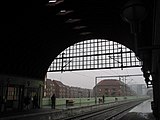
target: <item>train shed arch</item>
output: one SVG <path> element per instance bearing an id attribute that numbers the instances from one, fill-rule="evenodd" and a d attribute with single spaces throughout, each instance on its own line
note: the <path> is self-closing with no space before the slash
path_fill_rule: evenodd
<path id="1" fill-rule="evenodd" d="M 128 48 L 123 45 L 116 42 L 103 39 L 90 39 L 92 40 L 87 40 L 76 43 L 73 45 L 67 48 L 58 55 L 49 67 L 48 72 L 55 72 L 59 71 L 63 72 L 66 71 L 85 70 L 101 69 L 120 68 L 123 70 L 123 68 L 132 67 L 142 67 L 142 61 L 138 58 L 136 56 L 134 52 Z"/>

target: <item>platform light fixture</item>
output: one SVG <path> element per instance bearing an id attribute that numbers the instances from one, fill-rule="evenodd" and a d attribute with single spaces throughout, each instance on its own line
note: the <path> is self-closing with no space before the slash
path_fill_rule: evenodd
<path id="1" fill-rule="evenodd" d="M 73 19 L 71 18 L 66 21 L 64 22 L 67 23 L 73 23 L 81 21 L 81 19 L 75 19 L 77 18 Z"/>
<path id="2" fill-rule="evenodd" d="M 86 26 L 76 26 L 72 28 L 76 30 L 82 29 L 88 27 Z"/>
<path id="3" fill-rule="evenodd" d="M 49 0 L 47 6 L 54 6 L 59 4 L 65 1 L 63 0 Z"/>
<path id="4" fill-rule="evenodd" d="M 63 9 L 61 10 L 56 14 L 61 16 L 66 15 L 73 12 L 73 10 L 67 10 Z"/>
<path id="5" fill-rule="evenodd" d="M 80 35 L 88 35 L 93 33 L 91 32 L 84 32 L 80 33 Z"/>
<path id="6" fill-rule="evenodd" d="M 122 9 L 121 14 L 121 15 L 124 20 L 125 21 L 129 23 L 130 23 L 131 27 L 131 33 L 140 32 L 140 22 L 142 22 L 145 18 L 147 14 L 147 10 L 144 4 L 145 3 L 143 3 L 139 0 L 131 0 L 127 2 Z"/>
<path id="7" fill-rule="evenodd" d="M 134 41 L 135 53 L 138 53 L 138 43 L 137 45 L 138 37 L 138 33 L 142 32 L 141 31 L 140 26 L 142 21 L 146 18 L 147 14 L 147 10 L 144 3 L 142 2 L 140 1 L 142 0 L 129 0 L 124 6 L 122 9 L 121 14 L 122 19 L 130 24 L 131 32 L 134 36 Z"/>
<path id="8" fill-rule="evenodd" d="M 58 1 L 56 0 L 50 0 L 49 3 L 56 3 Z"/>

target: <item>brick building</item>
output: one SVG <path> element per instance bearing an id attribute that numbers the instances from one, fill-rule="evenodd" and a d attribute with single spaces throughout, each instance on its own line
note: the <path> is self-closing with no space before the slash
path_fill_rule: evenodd
<path id="1" fill-rule="evenodd" d="M 61 82 L 56 80 L 52 80 L 52 81 L 55 85 L 55 94 L 57 98 L 65 98 L 66 96 L 66 86 Z"/>
<path id="2" fill-rule="evenodd" d="M 70 98 L 70 86 L 65 86 L 65 98 Z"/>
<path id="3" fill-rule="evenodd" d="M 55 85 L 51 79 L 47 79 L 45 80 L 44 91 L 44 97 L 51 97 L 53 94 L 54 93 L 56 92 L 56 88 Z"/>
<path id="4" fill-rule="evenodd" d="M 61 82 L 57 80 L 46 79 L 44 89 L 44 97 L 51 97 L 54 92 L 57 98 L 74 98 L 85 97 L 83 98 L 88 97 L 86 98 L 91 97 L 93 96 L 92 91 L 91 89 L 82 88 L 78 87 L 69 86 L 65 85 Z"/>
<path id="5" fill-rule="evenodd" d="M 95 91 L 98 91 L 96 92 L 98 97 L 103 96 L 103 95 L 106 96 L 121 96 L 128 95 L 132 95 L 135 93 L 128 87 L 129 86 L 120 81 L 115 79 L 106 79 L 101 81 L 93 88 L 94 94 L 95 96 Z"/>

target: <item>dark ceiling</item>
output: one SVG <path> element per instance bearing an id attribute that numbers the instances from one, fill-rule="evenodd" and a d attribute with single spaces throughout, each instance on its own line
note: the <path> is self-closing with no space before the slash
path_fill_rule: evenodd
<path id="1" fill-rule="evenodd" d="M 83 40 L 94 39 L 101 39 L 101 38 L 118 42 L 128 47 L 134 51 L 133 40 L 134 39 L 130 29 L 130 24 L 124 21 L 121 16 L 121 11 L 124 6 L 129 0 L 57 0 L 56 4 L 54 1 L 50 2 L 47 0 L 30 0 L 26 1 L 4 1 L 2 5 L 1 12 L 1 37 L 0 52 L 1 56 L 0 61 L 0 73 L 5 74 L 14 75 L 23 77 L 43 79 L 51 63 L 58 54 L 66 48 L 75 43 Z M 145 19 L 141 22 L 141 32 L 139 33 L 138 46 L 140 48 L 145 47 L 151 45 L 152 41 L 153 27 L 153 6 L 154 0 L 141 0 L 144 4 L 147 10 L 147 15 Z"/>

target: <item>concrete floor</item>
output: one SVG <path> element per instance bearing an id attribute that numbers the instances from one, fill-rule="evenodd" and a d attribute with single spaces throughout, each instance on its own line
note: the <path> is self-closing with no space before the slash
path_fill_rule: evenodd
<path id="1" fill-rule="evenodd" d="M 155 120 L 155 119 L 152 113 L 151 106 L 151 100 L 152 102 L 151 98 L 150 100 L 145 101 L 131 110 L 128 112 L 130 113 L 128 113 L 121 118 L 120 120 Z"/>

